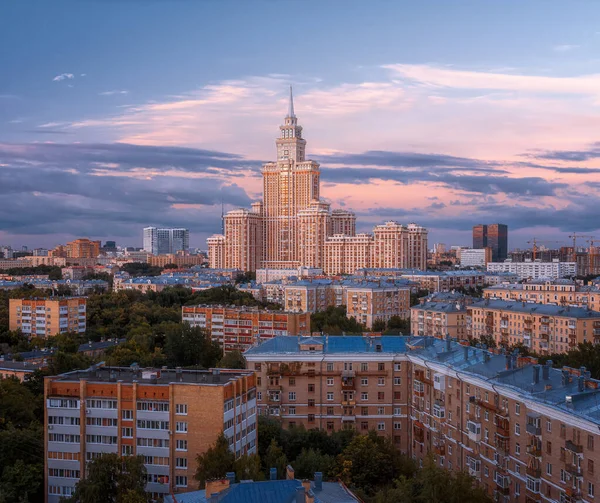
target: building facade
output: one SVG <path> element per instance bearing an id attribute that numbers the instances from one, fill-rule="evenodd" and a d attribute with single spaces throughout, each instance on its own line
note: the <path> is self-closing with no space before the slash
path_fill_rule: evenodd
<path id="1" fill-rule="evenodd" d="M 467 336 L 476 339 L 492 337 L 499 346 L 511 346 L 515 344 L 522 344 L 538 354 L 565 353 L 583 342 L 600 343 L 600 312 L 592 311 L 587 308 L 487 299 L 468 306 L 467 325 Z"/>
<path id="2" fill-rule="evenodd" d="M 48 337 L 68 332 L 79 333 L 86 333 L 86 307 L 87 299 L 83 297 L 62 297 L 64 298 L 28 299 L 9 299 L 9 330 L 20 330 L 24 335 L 38 337 Z"/>
<path id="3" fill-rule="evenodd" d="M 555 279 L 569 277 L 577 276 L 577 264 L 574 262 L 560 262 L 556 259 L 551 262 L 543 262 L 538 260 L 521 262 L 514 262 L 507 260 L 503 262 L 491 262 L 486 265 L 489 272 L 503 272 L 516 274 L 520 280 L 537 279 Z"/>
<path id="4" fill-rule="evenodd" d="M 489 247 L 492 251 L 492 259 L 494 262 L 506 260 L 508 253 L 508 228 L 506 224 L 480 224 L 473 227 L 473 248 L 477 249 Z"/>
<path id="5" fill-rule="evenodd" d="M 70 259 L 96 259 L 100 253 L 101 241 L 93 241 L 86 238 L 81 238 L 67 243 L 66 248 L 66 256 Z"/>
<path id="6" fill-rule="evenodd" d="M 471 267 L 486 268 L 487 264 L 492 261 L 492 249 L 489 247 L 486 247 L 477 249 L 462 248 L 460 251 L 460 267 Z"/>
<path id="7" fill-rule="evenodd" d="M 225 352 L 233 350 L 243 351 L 263 341 L 277 336 L 286 335 L 294 336 L 310 334 L 310 314 L 262 310 L 255 308 L 240 307 L 234 306 L 229 307 L 215 306 L 182 306 L 182 321 L 187 323 L 194 327 L 201 327 L 211 336 L 212 340 L 218 342 Z"/>
<path id="8" fill-rule="evenodd" d="M 411 334 L 418 336 L 433 336 L 437 338 L 444 338 L 449 336 L 453 339 L 462 341 L 467 339 L 467 304 L 462 301 L 451 302 L 437 301 L 428 301 L 411 307 Z"/>
<path id="9" fill-rule="evenodd" d="M 86 475 L 86 462 L 104 453 L 116 453 L 123 456 L 144 455 L 147 472 L 146 490 L 156 498 L 197 488 L 198 484 L 194 478 L 197 455 L 206 451 L 222 432 L 228 438 L 231 451 L 238 457 L 256 452 L 257 447 L 255 379 L 253 373 L 241 371 L 207 371 L 172 369 L 139 369 L 135 366 L 126 368 L 94 367 L 84 371 L 75 371 L 55 377 L 46 377 L 44 385 L 45 409 L 44 413 L 45 475 L 45 503 L 58 503 L 61 497 L 71 495 L 78 480 Z"/>
<path id="10" fill-rule="evenodd" d="M 405 226 L 391 221 L 375 228 L 372 234 L 356 234 L 356 218 L 353 212 L 345 210 L 331 210 L 330 204 L 320 198 L 320 167 L 317 162 L 306 159 L 306 143 L 294 112 L 293 101 L 290 90 L 289 110 L 276 141 L 277 161 L 264 164 L 262 169 L 263 181 L 263 201 L 255 202 L 250 210 L 243 209 L 230 211 L 224 217 L 224 234 L 211 236 L 208 240 L 210 268 L 239 268 L 246 271 L 254 271 L 259 268 L 280 269 L 292 269 L 302 266 L 322 269 L 328 274 L 352 273 L 359 268 L 390 264 L 394 267 L 407 267 L 425 269 L 427 264 L 427 230 L 415 224 Z"/>
<path id="11" fill-rule="evenodd" d="M 490 495 L 500 503 L 591 502 L 597 498 L 600 432 L 600 414 L 597 407 L 600 382 L 592 379 L 585 369 L 554 369 L 549 365 L 538 365 L 535 359 L 499 354 L 434 338 L 386 337 L 330 337 L 276 338 L 246 352 L 247 368 L 257 371 L 257 400 L 259 412 L 279 419 L 284 427 L 303 426 L 331 431 L 350 429 L 365 433 L 371 430 L 390 437 L 398 448 L 419 462 L 431 454 L 437 465 L 447 470 L 465 470 L 484 486 Z"/>
<path id="12" fill-rule="evenodd" d="M 155 255 L 174 254 L 178 252 L 187 252 L 189 249 L 189 230 L 182 228 L 167 228 L 147 227 L 143 229 L 143 250 L 148 253 Z"/>

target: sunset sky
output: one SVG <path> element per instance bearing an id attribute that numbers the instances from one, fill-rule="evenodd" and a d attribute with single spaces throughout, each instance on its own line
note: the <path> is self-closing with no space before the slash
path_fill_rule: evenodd
<path id="1" fill-rule="evenodd" d="M 192 246 L 206 248 L 205 238 L 220 230 L 221 198 L 226 209 L 247 206 L 262 195 L 260 164 L 275 157 L 274 141 L 287 109 L 288 85 L 294 86 L 295 110 L 308 143 L 308 156 L 321 163 L 322 194 L 333 206 L 355 210 L 360 232 L 386 220 L 420 223 L 430 229 L 429 243 L 470 244 L 473 224 L 499 222 L 509 224 L 509 247 L 525 246 L 528 239 L 564 240 L 573 231 L 600 236 L 598 189 L 600 185 L 600 2 L 554 1 L 341 1 L 121 0 L 33 1 L 2 2 L 0 12 L 0 244 L 50 247 L 75 237 L 114 239 L 121 245 L 141 246 L 141 227 L 149 225 L 190 227 Z"/>

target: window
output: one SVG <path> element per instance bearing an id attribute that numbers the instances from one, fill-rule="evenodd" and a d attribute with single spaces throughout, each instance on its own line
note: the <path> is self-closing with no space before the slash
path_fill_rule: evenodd
<path id="1" fill-rule="evenodd" d="M 179 433 L 187 433 L 188 429 L 188 423 L 186 422 L 176 422 L 176 432 Z"/>
<path id="2" fill-rule="evenodd" d="M 366 421 L 362 421 L 361 424 L 361 429 L 364 430 L 368 430 L 368 422 Z"/>
<path id="3" fill-rule="evenodd" d="M 378 386 L 384 386 L 385 384 L 385 378 L 383 377 L 379 377 L 378 380 Z"/>
<path id="4" fill-rule="evenodd" d="M 327 415 L 334 415 L 334 407 L 327 407 Z"/>
<path id="5" fill-rule="evenodd" d="M 137 403 L 137 410 L 141 411 L 160 412 L 169 412 L 169 402 L 146 401 L 142 401 Z M 115 400 L 115 406 L 110 408 L 117 408 Z"/>
<path id="6" fill-rule="evenodd" d="M 366 400 L 364 401 L 368 400 L 368 393 L 364 392 L 362 392 L 361 395 L 361 400 Z"/>
<path id="7" fill-rule="evenodd" d="M 122 412 L 122 420 L 127 420 L 125 421 L 133 420 L 133 410 L 125 409 L 123 409 Z"/>
<path id="8" fill-rule="evenodd" d="M 401 422 L 394 422 L 394 425 L 393 426 L 394 430 L 401 430 Z"/>
<path id="9" fill-rule="evenodd" d="M 520 425 L 521 424 L 517 423 L 515 425 L 515 433 L 516 435 L 520 435 Z"/>
<path id="10" fill-rule="evenodd" d="M 327 392 L 327 400 L 329 401 L 333 401 L 334 397 L 334 393 L 332 392 Z"/>
<path id="11" fill-rule="evenodd" d="M 176 450 L 179 451 L 187 451 L 187 440 L 177 440 L 176 443 Z"/>
<path id="12" fill-rule="evenodd" d="M 128 456 L 133 455 L 133 446 L 131 445 L 122 445 L 122 456 Z"/>
<path id="13" fill-rule="evenodd" d="M 588 482 L 588 493 L 589 497 L 594 497 L 595 493 L 594 492 L 594 484 L 590 482 L 589 484 Z"/>
<path id="14" fill-rule="evenodd" d="M 308 407 L 315 407 L 315 399 L 308 399 Z"/>
<path id="15" fill-rule="evenodd" d="M 385 424 L 384 422 L 380 422 L 377 427 L 378 431 L 384 431 L 385 429 Z"/>
<path id="16" fill-rule="evenodd" d="M 550 420 L 547 420 L 546 422 L 547 432 L 551 432 L 552 430 L 552 424 Z"/>
<path id="17" fill-rule="evenodd" d="M 330 377 L 328 377 L 327 380 L 327 386 L 333 386 L 334 384 L 334 378 Z"/>
<path id="18" fill-rule="evenodd" d="M 315 415 L 313 414 L 308 414 L 308 422 L 310 423 L 314 423 L 315 421 Z"/>
<path id="19" fill-rule="evenodd" d="M 188 409 L 187 404 L 176 404 L 176 415 L 187 415 L 188 411 Z"/>
<path id="20" fill-rule="evenodd" d="M 187 462 L 187 458 L 176 458 L 176 468 L 183 469 L 187 469 L 188 465 Z"/>
<path id="21" fill-rule="evenodd" d="M 548 463 L 547 464 L 546 471 L 547 475 L 551 476 L 552 474 L 552 464 Z"/>
<path id="22" fill-rule="evenodd" d="M 591 474 L 595 473 L 594 472 L 594 461 L 590 459 L 588 461 L 588 472 Z"/>
<path id="23" fill-rule="evenodd" d="M 254 366 L 255 371 L 259 371 L 260 373 L 261 369 L 261 363 L 255 363 Z"/>
<path id="24" fill-rule="evenodd" d="M 176 487 L 187 487 L 187 476 L 176 476 L 175 479 L 175 483 Z"/>
<path id="25" fill-rule="evenodd" d="M 361 371 L 364 372 L 368 371 L 368 363 L 363 363 L 365 362 L 361 363 Z"/>
<path id="26" fill-rule="evenodd" d="M 385 415 L 385 408 L 383 407 L 378 407 L 377 410 L 377 414 L 380 415 Z"/>
<path id="27" fill-rule="evenodd" d="M 137 428 L 140 429 L 168 430 L 169 430 L 169 421 L 145 420 L 137 420 Z"/>
<path id="28" fill-rule="evenodd" d="M 368 407 L 361 407 L 361 415 L 366 416 L 368 416 Z"/>
<path id="29" fill-rule="evenodd" d="M 515 445 L 515 451 L 516 455 L 520 455 L 521 451 L 519 442 L 518 444 L 517 442 Z"/>
<path id="30" fill-rule="evenodd" d="M 313 384 L 308 384 L 308 392 L 314 392 L 315 390 L 315 385 Z"/>
<path id="31" fill-rule="evenodd" d="M 334 370 L 334 366 L 333 362 L 328 362 L 326 368 L 328 372 L 332 372 Z"/>
<path id="32" fill-rule="evenodd" d="M 332 431 L 334 428 L 334 422 L 332 421 L 328 421 L 326 424 L 326 426 L 328 431 Z"/>
<path id="33" fill-rule="evenodd" d="M 289 384 L 290 386 L 294 386 L 296 385 L 296 381 L 295 377 L 290 377 L 289 380 Z"/>
<path id="34" fill-rule="evenodd" d="M 394 377 L 394 385 L 401 385 L 402 383 L 401 377 Z"/>
<path id="35" fill-rule="evenodd" d="M 385 364 L 383 363 L 378 363 L 378 371 L 384 371 L 385 369 Z"/>
<path id="36" fill-rule="evenodd" d="M 395 363 L 394 366 L 394 370 L 397 371 L 401 371 L 401 363 Z"/>
<path id="37" fill-rule="evenodd" d="M 367 386 L 368 384 L 368 378 L 361 378 L 361 386 Z"/>
<path id="38" fill-rule="evenodd" d="M 260 401 L 262 400 L 262 393 L 263 392 L 259 391 L 257 393 L 257 400 Z"/>
<path id="39" fill-rule="evenodd" d="M 521 486 L 520 482 L 516 482 L 515 485 L 515 495 L 518 496 L 520 495 L 521 490 Z"/>
<path id="40" fill-rule="evenodd" d="M 122 437 L 125 438 L 133 438 L 133 428 L 131 427 L 123 427 L 122 430 Z"/>
<path id="41" fill-rule="evenodd" d="M 515 414 L 519 415 L 520 413 L 520 403 L 516 402 L 518 403 L 515 403 Z"/>
<path id="42" fill-rule="evenodd" d="M 385 392 L 378 392 L 378 400 L 384 400 L 385 396 Z"/>
<path id="43" fill-rule="evenodd" d="M 296 399 L 296 392 L 290 392 L 289 391 L 288 396 L 289 401 L 295 401 Z"/>
<path id="44" fill-rule="evenodd" d="M 486 466 L 484 466 L 484 475 L 485 477 L 489 477 L 489 468 Z"/>
<path id="45" fill-rule="evenodd" d="M 592 451 L 594 450 L 594 438 L 592 435 L 588 435 L 587 438 L 587 448 Z"/>
<path id="46" fill-rule="evenodd" d="M 289 415 L 295 415 L 296 413 L 296 407 L 294 406 L 290 406 L 289 409 Z"/>

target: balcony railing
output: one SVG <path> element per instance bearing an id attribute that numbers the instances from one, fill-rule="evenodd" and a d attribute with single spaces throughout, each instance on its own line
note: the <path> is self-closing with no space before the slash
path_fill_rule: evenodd
<path id="1" fill-rule="evenodd" d="M 583 446 L 581 445 L 576 444 L 572 441 L 568 439 L 565 443 L 565 449 L 577 454 L 582 454 L 583 452 Z"/>
<path id="2" fill-rule="evenodd" d="M 538 436 L 541 435 L 541 427 L 534 423 L 528 423 L 526 426 L 526 430 L 529 434 Z"/>

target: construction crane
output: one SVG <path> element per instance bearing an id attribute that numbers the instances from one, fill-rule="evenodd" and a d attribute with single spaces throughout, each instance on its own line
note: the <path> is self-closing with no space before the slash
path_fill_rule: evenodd
<path id="1" fill-rule="evenodd" d="M 527 240 L 527 244 L 532 244 L 533 260 L 535 261 L 537 257 L 537 253 L 538 249 L 537 244 L 540 243 L 563 243 L 563 241 L 538 240 L 537 238 L 533 237 L 532 240 L 528 241 Z"/>
<path id="2" fill-rule="evenodd" d="M 573 257 L 572 262 L 576 262 L 577 255 L 577 251 L 576 244 L 577 238 L 587 238 L 594 241 L 595 237 L 594 236 L 578 234 L 574 231 L 573 234 L 569 235 L 569 238 L 573 240 Z"/>

